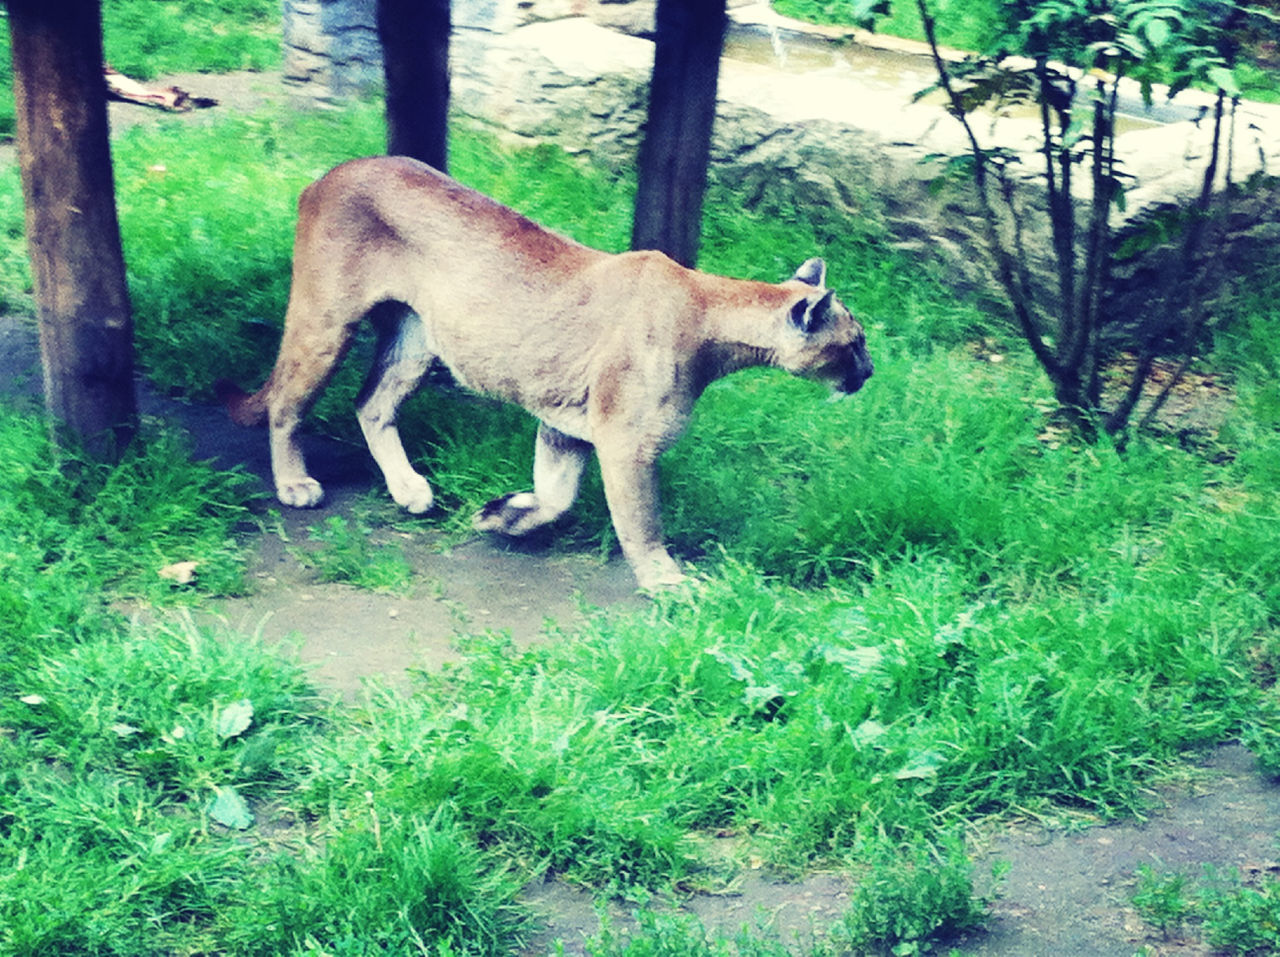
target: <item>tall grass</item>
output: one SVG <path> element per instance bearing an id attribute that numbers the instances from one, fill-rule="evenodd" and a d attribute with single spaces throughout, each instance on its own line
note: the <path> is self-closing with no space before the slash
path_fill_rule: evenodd
<path id="1" fill-rule="evenodd" d="M 884 568 L 860 584 L 797 592 L 734 564 L 722 568 L 689 600 L 670 600 L 646 614 L 599 621 L 572 637 L 518 654 L 500 641 L 477 645 L 463 668 L 424 678 L 421 690 L 407 699 L 382 698 L 306 790 L 316 807 L 329 806 L 339 784 L 431 806 L 446 800 L 472 825 L 519 856 L 594 884 L 688 875 L 703 868 L 692 834 L 731 831 L 778 867 L 799 867 L 818 859 L 853 859 L 880 832 L 906 837 L 931 833 L 936 824 L 1019 808 L 1075 807 L 1105 816 L 1140 810 L 1149 776 L 1186 748 L 1222 740 L 1250 713 L 1257 694 L 1241 673 L 1268 619 L 1263 608 L 1239 620 L 1205 607 L 1219 583 L 1191 585 L 1186 596 L 1140 595 L 1047 603 L 985 593 L 945 558 L 920 555 Z"/>
<path id="2" fill-rule="evenodd" d="M 243 590 L 242 548 L 234 532 L 248 517 L 244 474 L 191 463 L 180 439 L 162 434 L 148 437 L 117 470 L 50 446 L 44 427 L 36 418 L 6 410 L 0 417 L 0 528 L 4 529 L 0 554 L 0 631 L 11 645 L 0 659 L 0 694 L 20 691 L 15 683 L 41 654 L 88 635 L 112 630 L 111 599 L 165 601 L 195 597 L 196 592 L 233 593 Z M 189 590 L 159 575 L 160 570 L 178 562 L 194 562 L 197 585 Z"/>
<path id="3" fill-rule="evenodd" d="M 104 44 L 107 62 L 120 72 L 140 80 L 151 80 L 166 74 L 192 72 L 226 72 L 240 70 L 264 70 L 278 67 L 282 59 L 280 6 L 268 0 L 171 0 L 163 4 L 139 0 L 102 0 Z"/>
<path id="4" fill-rule="evenodd" d="M 401 953 L 426 940 L 435 954 L 505 954 L 521 919 L 509 903 L 516 889 L 504 867 L 440 813 L 370 808 L 353 820 L 332 819 L 315 827 L 301 827 L 289 806 L 288 791 L 309 764 L 324 714 L 298 667 L 255 641 L 203 630 L 190 623 L 91 635 L 65 652 L 49 652 L 15 683 L 24 692 L 0 705 L 5 732 L 0 738 L 0 949 L 9 954 L 128 955 L 197 952 L 275 955 L 306 952 Z M 243 821 L 225 811 L 227 798 Z"/>
<path id="5" fill-rule="evenodd" d="M 444 816 L 395 806 L 382 818 L 332 816 L 312 829 L 297 821 L 289 793 L 308 772 L 327 710 L 288 655 L 257 640 L 194 624 L 194 617 L 164 610 L 241 587 L 244 477 L 190 462 L 177 441 L 151 435 L 113 469 L 51 449 L 42 422 L 6 408 L 0 410 L 0 572 L 0 951 L 7 954 L 130 955 L 205 952 L 276 955 L 318 948 L 354 953 L 402 951 L 425 934 L 437 954 L 502 954 L 520 926 L 509 865 L 488 855 Z M 175 559 L 195 563 L 195 582 L 179 586 L 157 572 Z M 145 623 L 125 620 L 124 603 L 146 609 Z"/>

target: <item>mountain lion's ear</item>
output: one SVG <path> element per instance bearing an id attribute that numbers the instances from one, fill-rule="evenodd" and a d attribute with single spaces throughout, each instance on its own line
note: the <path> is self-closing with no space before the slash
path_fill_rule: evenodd
<path id="1" fill-rule="evenodd" d="M 834 297 L 834 290 L 829 290 L 816 300 L 806 298 L 796 302 L 791 309 L 790 314 L 792 323 L 802 332 L 806 334 L 812 334 L 826 324 L 831 316 Z"/>
<path id="2" fill-rule="evenodd" d="M 816 257 L 807 260 L 799 267 L 792 278 L 801 281 L 818 288 L 825 288 L 826 265 L 823 259 Z"/>

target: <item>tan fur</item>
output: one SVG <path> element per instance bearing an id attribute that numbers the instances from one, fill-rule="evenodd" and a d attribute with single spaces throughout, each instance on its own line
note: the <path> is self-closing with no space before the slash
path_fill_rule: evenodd
<path id="1" fill-rule="evenodd" d="M 299 203 L 291 292 L 279 356 L 268 382 L 252 397 L 226 385 L 220 389 L 235 421 L 248 425 L 269 418 L 273 472 L 279 499 L 287 505 L 314 506 L 322 499 L 321 486 L 307 474 L 296 436 L 302 417 L 330 377 L 363 317 L 374 312 L 381 332 L 378 358 L 358 402 L 359 423 L 395 501 L 414 513 L 432 507 L 431 486 L 410 466 L 395 425 L 396 409 L 434 361 L 442 361 L 463 386 L 522 405 L 540 420 L 534 467 L 534 489 L 493 500 L 475 517 L 476 527 L 517 536 L 555 520 L 571 506 L 592 447 L 598 456 L 610 512 L 622 549 L 644 589 L 673 584 L 683 577 L 661 542 L 656 471 L 657 457 L 678 438 L 700 393 L 710 381 L 749 365 L 770 365 L 829 382 L 839 391 L 854 392 L 873 371 L 861 327 L 824 286 L 822 260 L 808 260 L 791 280 L 776 285 L 714 276 L 686 269 L 657 252 L 603 253 L 567 240 L 420 163 L 404 158 L 381 157 L 347 162 L 305 189 Z"/>

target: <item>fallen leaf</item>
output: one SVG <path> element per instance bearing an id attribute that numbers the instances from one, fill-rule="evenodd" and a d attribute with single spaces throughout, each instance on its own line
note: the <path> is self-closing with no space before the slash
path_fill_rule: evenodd
<path id="1" fill-rule="evenodd" d="M 162 578 L 173 581 L 181 585 L 189 584 L 194 578 L 198 563 L 194 561 L 184 561 L 168 565 L 158 570 L 158 575 Z"/>
<path id="2" fill-rule="evenodd" d="M 254 818 L 252 813 L 243 797 L 233 787 L 218 787 L 216 791 L 216 796 L 209 805 L 208 812 L 211 818 L 224 826 L 238 830 L 245 830 L 253 824 Z"/>
<path id="3" fill-rule="evenodd" d="M 254 710 L 251 702 L 247 699 L 243 699 L 224 708 L 219 712 L 216 723 L 217 734 L 223 739 L 227 739 L 238 736 L 248 729 L 252 721 Z"/>

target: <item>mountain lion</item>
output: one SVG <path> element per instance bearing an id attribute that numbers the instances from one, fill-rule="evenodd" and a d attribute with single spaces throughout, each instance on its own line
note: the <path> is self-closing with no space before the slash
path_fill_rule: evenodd
<path id="1" fill-rule="evenodd" d="M 684 268 L 658 252 L 604 253 L 568 240 L 419 162 L 395 156 L 345 162 L 305 189 L 300 198 L 290 295 L 278 359 L 265 385 L 252 396 L 225 382 L 218 387 L 234 421 L 246 426 L 268 421 L 276 495 L 286 505 L 306 507 L 320 503 L 323 489 L 306 471 L 297 435 L 302 418 L 337 366 L 363 317 L 371 316 L 379 333 L 375 362 L 357 402 L 360 429 L 395 501 L 414 514 L 432 508 L 433 489 L 410 465 L 396 426 L 397 408 L 435 362 L 442 363 L 461 385 L 523 406 L 539 419 L 531 489 L 492 500 L 475 516 L 475 527 L 517 537 L 554 521 L 572 505 L 592 448 L 598 457 L 610 514 L 623 551 L 643 589 L 678 583 L 683 576 L 661 541 L 656 462 L 683 431 L 698 396 L 711 381 L 746 366 L 767 365 L 826 382 L 843 394 L 857 391 L 874 371 L 861 327 L 825 284 L 825 263 L 811 258 L 788 280 L 777 285 L 718 277 Z"/>

